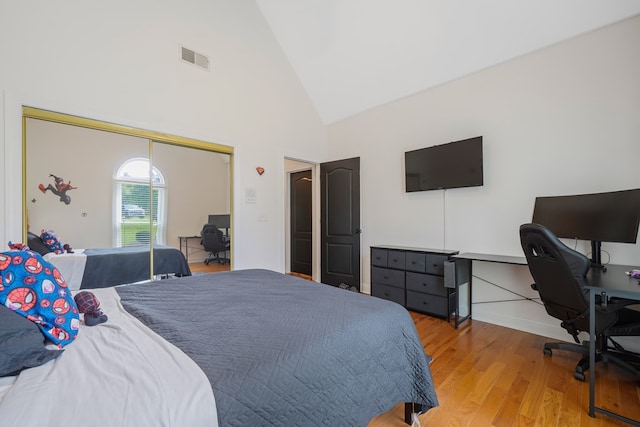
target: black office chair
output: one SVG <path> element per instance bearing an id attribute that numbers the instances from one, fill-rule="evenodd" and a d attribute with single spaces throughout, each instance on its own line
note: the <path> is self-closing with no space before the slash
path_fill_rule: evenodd
<path id="1" fill-rule="evenodd" d="M 230 242 L 226 239 L 221 230 L 220 230 L 213 224 L 206 224 L 201 231 L 201 235 L 202 239 L 201 242 L 204 247 L 205 251 L 210 252 L 210 256 L 204 261 L 206 266 L 212 261 L 216 261 L 220 264 L 224 264 L 230 261 L 226 256 L 226 251 L 230 249 Z M 224 256 L 219 256 L 221 252 Z"/>
<path id="2" fill-rule="evenodd" d="M 590 260 L 584 255 L 566 246 L 547 228 L 538 224 L 522 224 L 520 228 L 520 239 L 534 283 L 531 287 L 538 291 L 547 313 L 561 321 L 561 325 L 574 339 L 577 343 L 555 342 L 545 343 L 543 351 L 545 355 L 551 355 L 553 349 L 576 352 L 583 356 L 575 368 L 574 377 L 583 382 L 589 366 L 589 348 L 588 341 L 580 342 L 578 335 L 581 331 L 589 332 L 589 312 L 588 291 L 584 288 L 587 273 L 590 268 Z M 617 365 L 635 375 L 640 377 L 640 355 L 627 351 L 611 338 L 615 336 L 640 336 L 640 312 L 624 307 L 631 304 L 638 304 L 635 300 L 613 299 L 608 302 L 606 310 L 599 305 L 596 314 L 596 360 Z"/>

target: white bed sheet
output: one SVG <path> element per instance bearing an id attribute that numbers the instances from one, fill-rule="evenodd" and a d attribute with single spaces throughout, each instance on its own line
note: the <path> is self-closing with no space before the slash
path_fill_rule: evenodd
<path id="1" fill-rule="evenodd" d="M 60 272 L 67 283 L 69 289 L 76 290 L 80 289 L 84 273 L 87 257 L 84 253 L 84 249 L 74 249 L 74 253 L 70 253 L 56 254 L 52 252 L 45 254 L 43 258 L 54 265 Z"/>
<path id="2" fill-rule="evenodd" d="M 23 371 L 19 376 L 0 379 L 0 425 L 53 426 L 86 424 L 100 426 L 218 426 L 215 399 L 208 379 L 198 366 L 180 350 L 149 329 L 122 308 L 117 292 L 112 288 L 92 289 L 109 319 L 106 323 L 91 327 L 82 324 L 76 341 L 66 347 L 60 357 L 41 366 Z"/>

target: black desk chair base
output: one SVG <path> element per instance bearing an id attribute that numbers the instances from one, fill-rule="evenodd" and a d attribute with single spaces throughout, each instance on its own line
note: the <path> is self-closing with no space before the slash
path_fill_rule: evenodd
<path id="1" fill-rule="evenodd" d="M 204 261 L 205 265 L 207 265 L 211 262 L 213 261 L 218 263 L 222 265 L 229 263 L 229 259 L 228 258 L 220 257 L 218 253 L 214 254 L 213 254 L 206 259 Z"/>
<path id="2" fill-rule="evenodd" d="M 601 343 L 596 343 L 597 348 L 595 362 L 602 362 L 617 366 L 636 378 L 640 378 L 640 355 L 623 349 L 619 344 L 612 340 L 614 344 L 613 348 L 608 346 L 603 350 Z M 585 340 L 582 344 L 578 344 L 563 342 L 555 342 L 545 343 L 543 353 L 548 356 L 552 356 L 552 350 L 568 351 L 580 354 L 583 356 L 577 364 L 573 375 L 575 379 L 584 382 L 589 368 L 589 342 Z"/>

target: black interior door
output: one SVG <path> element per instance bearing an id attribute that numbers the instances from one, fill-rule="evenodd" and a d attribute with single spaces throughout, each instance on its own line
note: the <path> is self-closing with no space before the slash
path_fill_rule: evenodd
<path id="1" fill-rule="evenodd" d="M 321 282 L 336 286 L 343 284 L 354 287 L 360 290 L 360 189 L 359 158 L 352 158 L 320 164 L 321 180 Z"/>
<path id="2" fill-rule="evenodd" d="M 291 216 L 290 220 L 291 252 L 291 272 L 301 273 L 310 276 L 312 275 L 312 179 L 311 170 L 306 171 L 296 172 L 290 175 L 290 212 Z"/>

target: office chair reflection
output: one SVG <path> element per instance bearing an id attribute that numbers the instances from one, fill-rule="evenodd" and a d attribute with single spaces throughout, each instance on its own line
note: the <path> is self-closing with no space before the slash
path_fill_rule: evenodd
<path id="1" fill-rule="evenodd" d="M 520 228 L 520 239 L 534 283 L 531 287 L 538 291 L 547 313 L 561 321 L 561 325 L 575 340 L 576 344 L 561 342 L 545 343 L 543 351 L 545 355 L 552 355 L 552 349 L 571 351 L 583 355 L 574 372 L 574 378 L 584 382 L 586 372 L 589 367 L 589 348 L 588 341 L 580 342 L 578 335 L 581 331 L 589 332 L 589 312 L 588 291 L 584 288 L 591 261 L 584 255 L 566 246 L 547 228 L 538 224 L 522 224 Z M 606 309 L 599 306 L 595 321 L 596 360 L 614 364 L 640 377 L 640 355 L 627 351 L 611 338 L 617 336 L 640 336 L 640 312 L 625 308 L 626 305 L 637 304 L 635 300 L 613 299 L 608 302 Z"/>
<path id="2" fill-rule="evenodd" d="M 220 230 L 213 224 L 206 224 L 201 231 L 201 242 L 204 247 L 205 251 L 210 252 L 210 256 L 203 262 L 207 265 L 212 261 L 216 261 L 220 264 L 224 264 L 230 261 L 226 256 L 226 251 L 230 250 L 230 243 Z M 223 256 L 220 256 L 221 252 Z"/>

